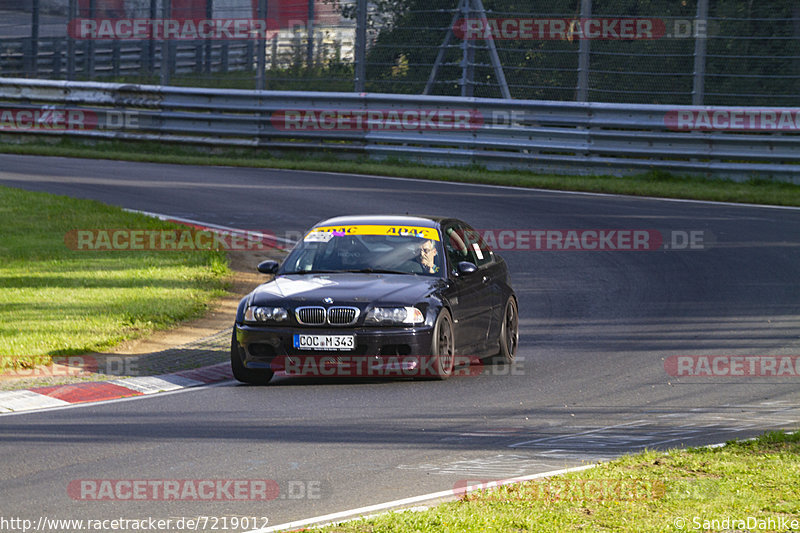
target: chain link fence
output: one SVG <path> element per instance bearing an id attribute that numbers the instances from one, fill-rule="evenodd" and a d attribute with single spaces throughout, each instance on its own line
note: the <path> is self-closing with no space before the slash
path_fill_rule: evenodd
<path id="1" fill-rule="evenodd" d="M 0 0 L 0 76 L 277 90 L 344 91 L 617 103 L 800 106 L 800 4 L 795 0 L 710 2 L 706 0 L 529 0 L 525 2 L 506 0 L 33 0 L 24 4 L 10 0 Z"/>

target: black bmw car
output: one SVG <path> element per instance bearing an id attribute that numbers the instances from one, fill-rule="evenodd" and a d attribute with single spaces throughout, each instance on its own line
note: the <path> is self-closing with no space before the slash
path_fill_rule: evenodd
<path id="1" fill-rule="evenodd" d="M 309 230 L 281 264 L 267 260 L 258 265 L 259 272 L 274 275 L 274 279 L 257 287 L 239 303 L 231 345 L 231 362 L 234 378 L 247 383 L 267 383 L 276 371 L 292 375 L 338 376 L 400 376 L 445 379 L 452 375 L 456 361 L 492 358 L 492 362 L 510 364 L 514 359 L 518 341 L 517 300 L 510 283 L 506 262 L 487 247 L 478 232 L 462 221 L 452 218 L 412 216 L 345 216 L 321 221 Z"/>

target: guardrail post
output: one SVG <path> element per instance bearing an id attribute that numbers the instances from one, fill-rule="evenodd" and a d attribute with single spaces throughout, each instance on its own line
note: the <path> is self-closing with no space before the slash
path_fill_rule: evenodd
<path id="1" fill-rule="evenodd" d="M 358 93 L 365 92 L 366 58 L 367 0 L 357 0 L 357 9 L 355 47 L 354 53 L 355 67 L 355 78 L 354 91 Z"/>
<path id="2" fill-rule="evenodd" d="M 706 56 L 707 36 L 706 38 L 708 11 L 708 0 L 698 0 L 695 28 L 694 77 L 693 83 L 692 100 L 692 105 L 703 105 L 704 97 L 704 81 L 706 70 Z"/>
<path id="3" fill-rule="evenodd" d="M 264 90 L 266 85 L 265 75 L 266 61 L 266 31 L 258 36 L 256 51 L 257 56 L 256 89 L 259 90 Z M 257 18 L 261 20 L 266 20 L 267 16 L 267 0 L 258 0 L 257 11 Z"/>
<path id="4" fill-rule="evenodd" d="M 590 58 L 590 41 L 583 33 L 583 25 L 582 23 L 580 35 L 578 65 L 578 75 L 576 93 L 576 100 L 583 102 L 588 101 L 589 80 Z M 592 16 L 592 0 L 581 0 L 581 9 L 580 13 L 581 23 Z"/>

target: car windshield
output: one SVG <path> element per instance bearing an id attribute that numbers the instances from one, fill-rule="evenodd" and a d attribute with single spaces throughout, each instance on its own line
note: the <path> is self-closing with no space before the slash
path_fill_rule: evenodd
<path id="1" fill-rule="evenodd" d="M 440 276 L 442 271 L 442 253 L 437 229 L 431 228 L 399 228 L 392 226 L 348 226 L 341 228 L 314 228 L 294 248 L 281 267 L 280 274 L 297 274 L 351 272 L 411 274 L 434 276 Z"/>

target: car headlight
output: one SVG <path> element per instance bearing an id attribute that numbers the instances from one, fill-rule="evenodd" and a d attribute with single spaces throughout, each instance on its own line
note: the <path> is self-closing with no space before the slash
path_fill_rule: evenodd
<path id="1" fill-rule="evenodd" d="M 365 324 L 416 324 L 424 322 L 424 315 L 417 307 L 373 307 L 367 314 L 365 318 Z"/>
<path id="2" fill-rule="evenodd" d="M 244 320 L 247 322 L 257 322 L 261 323 L 270 322 L 282 322 L 288 320 L 288 313 L 286 309 L 279 307 L 269 307 L 251 306 L 246 309 L 244 316 Z"/>

